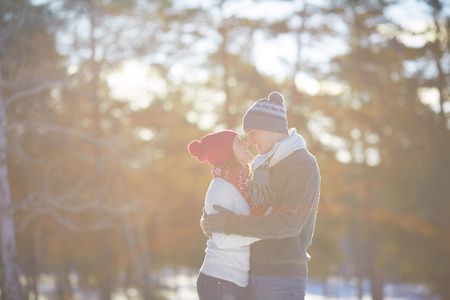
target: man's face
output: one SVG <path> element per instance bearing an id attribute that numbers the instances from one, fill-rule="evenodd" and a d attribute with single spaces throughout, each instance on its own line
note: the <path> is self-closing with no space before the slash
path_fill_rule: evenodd
<path id="1" fill-rule="evenodd" d="M 252 145 L 255 147 L 259 154 L 264 154 L 268 152 L 272 149 L 275 144 L 276 140 L 273 133 L 268 131 L 253 129 L 248 129 L 250 130 L 245 130 L 246 133 L 248 138 L 247 139 L 247 146 Z"/>

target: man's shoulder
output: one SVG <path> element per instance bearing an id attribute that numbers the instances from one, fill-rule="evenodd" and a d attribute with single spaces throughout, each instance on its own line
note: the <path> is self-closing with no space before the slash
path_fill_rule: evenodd
<path id="1" fill-rule="evenodd" d="M 317 166 L 316 158 L 307 150 L 305 149 L 299 149 L 288 156 L 279 162 L 280 165 L 284 167 L 291 166 Z"/>

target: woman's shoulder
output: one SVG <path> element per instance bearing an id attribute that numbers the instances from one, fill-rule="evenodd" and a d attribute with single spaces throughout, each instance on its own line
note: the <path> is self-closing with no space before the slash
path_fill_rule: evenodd
<path id="1" fill-rule="evenodd" d="M 211 180 L 211 185 L 223 185 L 227 186 L 232 184 L 230 183 L 224 179 L 220 177 L 215 177 L 217 178 L 213 178 L 212 182 Z"/>
<path id="2" fill-rule="evenodd" d="M 219 177 L 215 177 L 211 182 L 209 188 L 209 190 L 229 190 L 231 191 L 234 186 L 230 183 L 224 179 Z"/>
<path id="3" fill-rule="evenodd" d="M 212 180 L 207 192 L 205 200 L 206 202 L 205 206 L 208 208 L 210 214 L 212 210 L 212 206 L 216 204 L 226 208 L 233 211 L 235 208 L 236 202 L 238 197 L 238 193 L 236 193 L 236 190 L 232 184 L 221 178 L 216 178 Z"/>

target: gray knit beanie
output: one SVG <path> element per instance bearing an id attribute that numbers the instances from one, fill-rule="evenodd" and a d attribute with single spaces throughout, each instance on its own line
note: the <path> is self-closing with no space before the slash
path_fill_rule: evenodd
<path id="1" fill-rule="evenodd" d="M 253 129 L 262 130 L 280 133 L 288 133 L 286 113 L 286 108 L 283 104 L 284 100 L 282 95 L 278 92 L 272 92 L 266 100 L 266 98 L 257 100 L 247 111 L 243 118 L 243 130 Z"/>

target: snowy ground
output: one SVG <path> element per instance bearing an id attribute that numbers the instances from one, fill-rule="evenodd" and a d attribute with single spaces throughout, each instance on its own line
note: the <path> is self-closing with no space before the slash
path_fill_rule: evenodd
<path id="1" fill-rule="evenodd" d="M 330 278 L 328 281 L 328 295 L 324 297 L 324 287 L 322 283 L 312 279 L 308 279 L 306 300 L 332 300 L 337 299 L 354 300 L 358 300 L 356 285 L 357 281 L 345 280 L 338 278 Z M 197 272 L 190 270 L 185 270 L 181 269 L 175 274 L 172 270 L 167 270 L 165 276 L 161 276 L 162 280 L 161 283 L 165 283 L 169 288 L 166 293 L 168 299 L 175 300 L 193 300 L 198 299 L 195 284 Z M 429 290 L 425 287 L 419 285 L 397 284 L 387 283 L 384 288 L 384 300 L 416 300 L 431 299 L 429 296 Z M 371 299 L 369 282 L 364 282 L 363 288 L 364 293 L 363 300 L 369 300 Z"/>
<path id="2" fill-rule="evenodd" d="M 158 277 L 159 283 L 166 288 L 164 294 L 169 300 L 198 300 L 196 289 L 196 278 L 198 271 L 187 269 L 177 269 L 176 271 L 171 269 L 165 269 Z M 327 295 L 324 296 L 324 284 L 313 279 L 309 279 L 307 286 L 306 300 L 333 300 L 337 299 L 354 300 L 358 300 L 356 285 L 356 281 L 348 280 L 344 280 L 340 278 L 331 278 L 328 280 Z M 427 288 L 419 285 L 395 284 L 389 283 L 384 286 L 385 300 L 420 300 L 424 299 L 441 300 L 436 298 L 433 299 L 429 297 L 429 292 Z M 41 296 L 38 300 L 51 300 L 56 299 L 54 280 L 49 277 L 40 282 L 39 289 Z M 74 291 L 74 296 L 73 300 L 93 300 L 100 299 L 99 291 L 91 290 L 77 288 L 76 278 L 72 283 Z M 142 299 L 136 289 L 129 288 L 126 290 L 116 290 L 113 296 L 112 300 L 140 300 Z M 363 300 L 371 300 L 369 282 L 364 282 L 363 287 Z"/>

